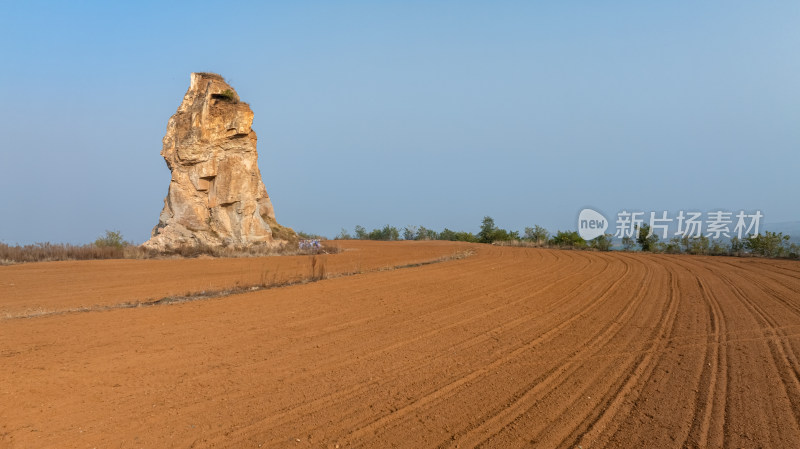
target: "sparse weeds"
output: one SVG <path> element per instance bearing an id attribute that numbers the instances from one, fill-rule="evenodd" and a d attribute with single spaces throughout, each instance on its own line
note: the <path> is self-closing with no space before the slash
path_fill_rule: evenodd
<path id="1" fill-rule="evenodd" d="M 44 243 L 37 243 L 32 245 L 12 246 L 0 242 L 0 265 L 7 265 L 16 263 L 70 260 L 82 260 L 105 259 L 124 258 L 124 248 L 113 246 L 80 245 Z"/>
<path id="2" fill-rule="evenodd" d="M 341 252 L 341 248 L 335 245 L 330 245 L 325 242 L 320 248 L 299 249 L 296 244 L 283 244 L 279 245 L 257 244 L 246 247 L 216 247 L 200 246 L 179 248 L 161 252 L 139 246 L 127 245 L 116 245 L 98 246 L 97 244 L 79 245 L 44 243 L 37 243 L 32 245 L 12 246 L 0 242 L 0 265 L 8 265 L 20 263 L 73 260 L 129 259 L 197 258 L 203 256 L 223 258 L 285 256 L 319 254 L 335 254 Z"/>
<path id="3" fill-rule="evenodd" d="M 265 287 L 269 284 L 268 280 L 269 270 L 266 270 L 266 269 L 261 272 L 259 286 L 264 287 Z"/>
<path id="4" fill-rule="evenodd" d="M 316 254 L 310 255 L 310 275 L 309 279 L 313 281 L 325 279 L 326 277 L 326 265 L 327 261 L 324 256 L 319 256 Z"/>

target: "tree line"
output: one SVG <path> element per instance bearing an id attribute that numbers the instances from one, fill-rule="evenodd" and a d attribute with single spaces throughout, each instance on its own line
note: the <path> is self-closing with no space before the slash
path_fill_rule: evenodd
<path id="1" fill-rule="evenodd" d="M 605 234 L 588 241 L 582 238 L 577 231 L 557 231 L 554 235 L 541 226 L 525 227 L 522 233 L 497 227 L 493 218 L 489 216 L 484 216 L 477 234 L 465 231 L 454 231 L 446 228 L 440 232 L 421 226 L 407 226 L 401 230 L 397 227 L 389 225 L 369 231 L 358 224 L 351 235 L 344 227 L 335 239 L 351 239 L 393 241 L 402 240 L 437 240 L 495 244 L 515 246 L 531 246 L 609 251 L 613 248 L 629 251 L 637 250 L 647 252 L 677 254 L 724 255 L 753 255 L 767 257 L 800 258 L 800 245 L 790 242 L 790 236 L 767 231 L 763 234 L 753 235 L 740 239 L 735 237 L 727 241 L 705 237 L 675 237 L 666 241 L 659 241 L 659 236 L 652 234 L 648 224 L 643 224 L 639 229 L 637 235 L 622 238 L 616 248 L 613 234 Z"/>

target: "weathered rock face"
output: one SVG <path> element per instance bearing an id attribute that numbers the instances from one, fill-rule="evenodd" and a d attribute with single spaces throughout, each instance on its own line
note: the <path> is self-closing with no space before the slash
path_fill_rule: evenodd
<path id="1" fill-rule="evenodd" d="M 244 247 L 255 243 L 274 244 L 297 241 L 296 233 L 277 224 L 272 204 L 264 186 L 257 163 L 256 134 L 252 129 L 253 113 L 248 104 L 239 101 L 238 95 L 218 74 L 192 73 L 190 87 L 177 111 L 169 120 L 161 152 L 172 174 L 167 197 L 157 226 L 153 229 L 151 238 L 143 246 L 161 251 L 185 247 L 210 246 L 231 246 Z"/>

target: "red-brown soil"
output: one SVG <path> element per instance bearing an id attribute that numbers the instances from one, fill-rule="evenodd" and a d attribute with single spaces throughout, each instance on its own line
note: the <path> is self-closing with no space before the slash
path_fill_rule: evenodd
<path id="1" fill-rule="evenodd" d="M 800 263 L 774 260 L 545 250 L 441 243 L 386 243 L 344 242 L 351 250 L 327 257 L 328 272 L 365 272 L 316 282 L 171 305 L 64 313 L 21 319 L 27 309 L 56 311 L 89 305 L 110 305 L 226 286 L 231 282 L 258 282 L 265 265 L 288 277 L 308 273 L 308 257 L 260 259 L 66 262 L 0 267 L 0 356 L 0 447 L 411 447 L 798 447 L 800 436 Z M 421 262 L 460 252 L 467 246 L 476 253 L 465 259 L 387 271 L 369 270 Z"/>
<path id="2" fill-rule="evenodd" d="M 24 264 L 0 267 L 0 318 L 43 314 L 74 309 L 155 300 L 174 295 L 183 295 L 263 284 L 278 284 L 310 278 L 312 255 L 254 258 L 212 258 L 153 260 L 104 260 Z M 379 242 L 366 241 L 328 242 L 333 247 L 344 246 L 337 255 L 320 254 L 316 258 L 315 274 L 324 264 L 327 276 L 385 270 L 401 265 L 427 262 L 456 255 L 470 246 L 465 244 L 454 245 L 446 242 L 399 242 L 394 245 L 383 245 Z"/>

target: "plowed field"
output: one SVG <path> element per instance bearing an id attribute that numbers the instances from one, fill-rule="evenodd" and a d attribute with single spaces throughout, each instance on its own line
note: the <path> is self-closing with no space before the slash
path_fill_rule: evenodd
<path id="1" fill-rule="evenodd" d="M 321 281 L 181 303 L 132 308 L 114 308 L 118 304 L 260 282 L 265 275 L 287 280 L 308 274 L 309 257 L 253 259 L 63 262 L 0 267 L 0 447 L 322 447 L 326 448 L 521 447 L 798 447 L 800 443 L 800 263 L 778 260 L 545 250 L 458 244 L 343 242 L 348 251 L 326 257 L 327 273 L 342 275 Z M 468 258 L 418 265 L 468 249 L 475 253 Z"/>

